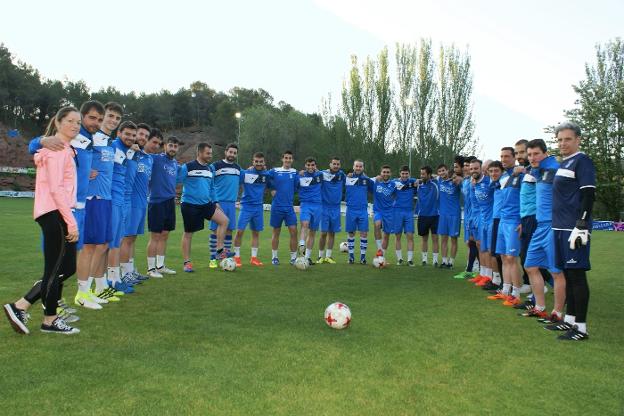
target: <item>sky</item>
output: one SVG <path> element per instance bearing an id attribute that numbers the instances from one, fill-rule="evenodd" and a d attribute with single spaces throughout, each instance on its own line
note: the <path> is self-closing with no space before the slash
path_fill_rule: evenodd
<path id="1" fill-rule="evenodd" d="M 331 93 L 336 102 L 353 53 L 361 57 L 376 56 L 386 44 L 392 50 L 396 42 L 418 42 L 420 38 L 431 38 L 435 47 L 452 44 L 470 52 L 474 74 L 474 116 L 482 157 L 496 157 L 501 146 L 515 143 L 516 139 L 544 137 L 543 128 L 564 120 L 563 110 L 574 107 L 575 96 L 572 86 L 583 79 L 585 62 L 594 62 L 595 45 L 623 35 L 624 0 L 581 1 L 577 0 L 472 1 L 360 0 L 239 0 L 235 2 L 176 0 L 85 2 L 72 0 L 60 2 L 23 0 L 3 4 L 0 40 L 19 59 L 38 69 L 45 78 L 83 80 L 93 90 L 111 85 L 123 91 L 154 92 L 164 89 L 175 91 L 199 79 L 220 92 L 235 86 L 266 89 L 278 101 L 282 100 L 305 112 L 318 112 L 322 98 Z"/>

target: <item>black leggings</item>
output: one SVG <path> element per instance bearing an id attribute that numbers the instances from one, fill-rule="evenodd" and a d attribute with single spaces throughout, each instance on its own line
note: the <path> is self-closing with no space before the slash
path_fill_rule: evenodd
<path id="1" fill-rule="evenodd" d="M 590 293 L 585 270 L 577 269 L 564 269 L 564 274 L 566 282 L 566 301 L 567 307 L 566 311 L 567 315 L 576 316 L 575 322 L 585 323 L 587 315 Z"/>
<path id="2" fill-rule="evenodd" d="M 62 289 L 62 282 L 74 274 L 76 270 L 76 243 L 70 243 L 66 241 L 67 227 L 58 210 L 54 210 L 39 217 L 35 221 L 40 225 L 43 234 L 44 272 L 42 279 L 36 282 L 24 297 L 32 305 L 40 298 L 45 308 L 44 315 L 49 316 L 55 316 Z"/>

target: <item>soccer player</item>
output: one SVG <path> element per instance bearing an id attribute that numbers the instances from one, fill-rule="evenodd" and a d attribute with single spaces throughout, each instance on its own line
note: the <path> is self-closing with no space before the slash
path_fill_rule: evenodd
<path id="1" fill-rule="evenodd" d="M 16 332 L 24 334 L 31 333 L 26 325 L 29 316 L 28 309 L 40 298 L 45 309 L 41 332 L 49 333 L 77 334 L 79 330 L 68 325 L 57 313 L 57 306 L 62 294 L 61 282 L 72 276 L 76 269 L 76 243 L 79 237 L 77 222 L 72 212 L 76 202 L 76 167 L 73 150 L 69 144 L 79 133 L 81 126 L 81 115 L 74 107 L 64 107 L 52 118 L 45 133 L 45 137 L 53 137 L 63 144 L 63 150 L 53 151 L 46 149 L 40 150 L 34 157 L 36 169 L 36 178 L 34 208 L 34 218 L 41 228 L 43 234 L 44 270 L 42 279 L 35 284 L 24 297 L 13 303 L 2 305 L 9 322 Z"/>
<path id="2" fill-rule="evenodd" d="M 348 260 L 349 264 L 354 264 L 355 260 L 354 256 L 355 236 L 355 232 L 359 230 L 360 238 L 360 264 L 366 264 L 367 237 L 369 228 L 368 205 L 368 193 L 373 191 L 373 181 L 364 174 L 364 161 L 356 159 L 353 164 L 353 172 L 345 180 L 345 190 L 346 212 L 345 229 L 348 234 Z"/>
<path id="3" fill-rule="evenodd" d="M 417 185 L 416 179 L 410 177 L 410 171 L 407 165 L 401 167 L 399 179 L 395 179 L 396 194 L 393 209 L 393 231 L 395 234 L 395 246 L 397 259 L 399 264 L 403 263 L 401 243 L 401 239 L 402 233 L 405 233 L 407 242 L 407 265 L 414 267 L 413 257 L 414 251 L 414 197 L 416 193 Z"/>
<path id="4" fill-rule="evenodd" d="M 238 196 L 240 185 L 240 179 L 241 167 L 236 163 L 238 152 L 238 145 L 231 143 L 226 146 L 223 159 L 215 162 L 210 166 L 214 173 L 214 182 L 216 199 L 219 203 L 219 207 L 229 219 L 225 236 L 225 244 L 226 254 L 223 254 L 223 258 L 229 257 L 229 253 L 232 243 L 232 232 L 236 227 L 236 203 Z M 216 229 L 220 226 L 217 221 L 212 221 L 210 227 L 211 231 L 210 240 L 211 260 L 209 264 L 209 268 L 216 268 L 218 265 L 217 259 L 222 258 L 222 253 L 218 252 L 219 246 Z"/>
<path id="5" fill-rule="evenodd" d="M 455 278 L 462 279 L 474 277 L 473 270 L 475 267 L 475 262 L 478 262 L 478 251 L 475 239 L 477 235 L 477 230 L 475 225 L 478 220 L 478 209 L 472 206 L 472 202 L 473 196 L 471 195 L 472 191 L 470 169 L 470 162 L 475 158 L 472 156 L 464 158 L 463 169 L 463 174 L 464 178 L 461 187 L 464 205 L 464 216 L 463 220 L 464 232 L 464 240 L 467 246 L 467 252 L 468 256 L 466 268 L 464 272 L 454 276 Z"/>
<path id="6" fill-rule="evenodd" d="M 454 166 L 454 172 L 450 177 L 448 167 L 444 164 L 440 164 L 437 169 L 438 176 L 437 181 L 439 192 L 439 220 L 437 233 L 441 238 L 442 265 L 439 267 L 451 269 L 454 265 L 454 261 L 457 251 L 457 237 L 459 236 L 461 219 L 460 195 L 461 191 L 462 172 L 456 172 L 458 166 Z M 450 256 L 447 257 L 448 251 L 448 240 L 450 236 L 451 244 Z"/>
<path id="7" fill-rule="evenodd" d="M 282 167 L 273 168 L 267 173 L 270 180 L 269 184 L 273 198 L 271 205 L 270 224 L 273 229 L 271 242 L 272 246 L 272 265 L 280 265 L 278 254 L 279 240 L 282 224 L 283 222 L 288 228 L 290 236 L 290 264 L 294 264 L 297 253 L 297 220 L 293 205 L 295 192 L 299 185 L 299 176 L 296 170 L 292 166 L 294 160 L 292 152 L 287 150 L 282 155 Z"/>
<path id="8" fill-rule="evenodd" d="M 562 320 L 562 312 L 565 301 L 565 278 L 560 270 L 555 265 L 555 246 L 554 235 L 552 231 L 552 187 L 559 165 L 554 156 L 549 156 L 545 142 L 539 138 L 528 143 L 528 155 L 531 165 L 530 173 L 526 173 L 522 188 L 529 186 L 525 178 L 529 176 L 533 178 L 535 191 L 535 227 L 532 223 L 527 224 L 528 230 L 524 230 L 525 222 L 522 223 L 523 233 L 530 232 L 531 236 L 526 255 L 524 266 L 529 276 L 535 304 L 532 308 L 526 311 L 522 316 L 535 317 L 550 324 L 559 324 Z M 554 307 L 550 315 L 545 311 L 544 276 L 541 272 L 546 268 L 554 277 Z"/>
<path id="9" fill-rule="evenodd" d="M 494 188 L 490 186 L 490 177 L 484 174 L 481 160 L 474 158 L 470 164 L 470 171 L 472 178 L 472 185 L 473 189 L 472 194 L 473 198 L 471 201 L 473 208 L 477 210 L 478 214 L 477 229 L 477 247 L 479 251 L 480 271 L 478 276 L 468 280 L 479 284 L 484 284 L 488 281 L 492 281 L 493 273 L 491 265 L 492 261 L 490 253 L 490 246 L 491 238 L 490 225 L 492 217 Z M 499 285 L 501 281 L 495 281 L 494 284 Z M 486 161 L 486 166 L 490 165 Z"/>
<path id="10" fill-rule="evenodd" d="M 580 151 L 581 131 L 577 124 L 566 122 L 554 129 L 562 160 L 553 182 L 553 204 L 552 227 L 554 231 L 556 267 L 563 270 L 566 281 L 566 298 L 567 306 L 564 322 L 552 329 L 568 331 L 559 337 L 560 340 L 581 341 L 589 338 L 586 321 L 589 299 L 589 288 L 586 274 L 590 268 L 590 235 L 592 224 L 592 214 L 596 183 L 594 164 L 589 157 Z"/>
<path id="11" fill-rule="evenodd" d="M 111 225 L 112 233 L 108 256 L 108 283 L 115 290 L 129 294 L 134 292 L 134 288 L 122 280 L 119 256 L 119 252 L 126 226 L 125 222 L 127 212 L 125 208 L 126 199 L 125 194 L 127 172 L 132 169 L 131 165 L 137 162 L 132 162 L 137 149 L 135 146 L 137 127 L 132 121 L 125 121 L 119 127 L 118 136 L 111 146 L 114 152 L 114 159 L 111 194 L 112 200 L 112 206 Z"/>
<path id="12" fill-rule="evenodd" d="M 321 235 L 319 241 L 319 257 L 318 262 L 332 264 L 336 263 L 332 256 L 333 252 L 335 233 L 341 231 L 341 212 L 340 207 L 343 195 L 343 190 L 346 178 L 345 174 L 341 169 L 341 160 L 337 157 L 333 157 L 330 162 L 329 169 L 323 171 L 322 192 L 322 202 Z"/>
<path id="13" fill-rule="evenodd" d="M 421 236 L 421 257 L 422 265 L 425 266 L 428 260 L 428 245 L 429 233 L 431 233 L 433 256 L 432 260 L 434 267 L 438 267 L 438 247 L 439 242 L 438 237 L 439 209 L 439 191 L 437 181 L 432 180 L 432 168 L 429 166 L 423 166 L 420 170 L 420 180 L 417 190 L 417 197 L 418 235 Z"/>
<path id="14" fill-rule="evenodd" d="M 181 209 L 184 225 L 184 231 L 182 239 L 182 253 L 184 261 L 184 272 L 194 272 L 191 257 L 191 251 L 192 237 L 194 233 L 203 229 L 205 220 L 209 220 L 217 224 L 217 258 L 224 258 L 225 254 L 223 246 L 229 219 L 221 209 L 216 199 L 213 165 L 208 165 L 212 158 L 212 147 L 207 143 L 199 143 L 196 149 L 197 159 L 181 166 L 178 171 L 177 181 L 183 184 L 181 200 Z"/>
<path id="15" fill-rule="evenodd" d="M 164 153 L 153 155 L 152 175 L 149 184 L 148 223 L 148 229 L 151 233 L 147 248 L 148 277 L 153 278 L 162 278 L 163 274 L 177 274 L 174 270 L 168 268 L 165 264 L 166 247 L 169 233 L 175 229 L 176 221 L 175 209 L 176 183 L 178 165 L 175 158 L 181 141 L 174 136 L 170 136 L 167 140 Z"/>
<path id="16" fill-rule="evenodd" d="M 373 209 L 374 231 L 377 249 L 376 256 L 384 256 L 388 246 L 390 233 L 394 233 L 394 213 L 393 208 L 395 200 L 396 186 L 395 181 L 391 180 L 391 168 L 387 164 L 381 167 L 380 173 L 377 177 L 373 179 Z M 403 264 L 402 258 L 397 258 L 398 264 Z"/>
<path id="17" fill-rule="evenodd" d="M 264 194 L 269 181 L 268 172 L 265 167 L 265 157 L 263 153 L 258 152 L 253 155 L 252 161 L 253 167 L 241 172 L 240 181 L 243 188 L 243 193 L 241 197 L 241 207 L 238 220 L 237 231 L 234 241 L 235 260 L 238 267 L 242 266 L 240 255 L 240 249 L 245 229 L 248 225 L 252 232 L 251 253 L 250 265 L 255 266 L 263 266 L 263 263 L 258 259 L 259 239 L 259 234 L 264 228 L 264 213 L 263 206 Z"/>
<path id="18" fill-rule="evenodd" d="M 104 106 L 105 112 L 101 130 L 93 134 L 92 159 L 92 170 L 97 171 L 97 175 L 89 181 L 89 185 L 85 210 L 85 223 L 83 233 L 84 246 L 78 257 L 77 271 L 78 279 L 78 291 L 74 300 L 75 304 L 91 309 L 101 309 L 100 304 L 112 301 L 119 301 L 119 297 L 115 296 L 115 291 L 109 287 L 105 277 L 108 248 L 108 244 L 112 239 L 112 197 L 111 193 L 115 151 L 112 146 L 111 133 L 119 127 L 123 114 L 123 108 L 118 103 L 110 102 Z M 91 292 L 91 286 L 95 279 L 95 292 Z"/>
<path id="19" fill-rule="evenodd" d="M 321 204 L 322 200 L 321 192 L 323 173 L 317 169 L 316 159 L 312 157 L 305 158 L 305 169 L 299 178 L 300 221 L 301 225 L 299 247 L 300 245 L 300 256 L 302 253 L 310 266 L 315 264 L 311 259 L 311 255 L 316 233 L 320 224 L 322 212 L 322 208 Z"/>

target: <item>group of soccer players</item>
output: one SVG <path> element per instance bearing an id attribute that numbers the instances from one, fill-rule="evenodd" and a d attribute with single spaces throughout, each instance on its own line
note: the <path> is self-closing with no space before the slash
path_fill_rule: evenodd
<path id="1" fill-rule="evenodd" d="M 355 236 L 359 232 L 359 263 L 366 264 L 369 224 L 368 200 L 372 194 L 372 210 L 377 256 L 385 256 L 393 233 L 397 264 L 414 266 L 414 213 L 418 215 L 417 230 L 421 238 L 421 264 L 428 264 L 428 238 L 432 239 L 434 267 L 453 269 L 462 220 L 460 200 L 464 199 L 464 236 L 469 255 L 466 272 L 459 275 L 494 293 L 487 299 L 502 300 L 504 305 L 527 309 L 521 315 L 535 317 L 548 324 L 547 329 L 567 331 L 560 339 L 587 340 L 585 319 L 589 294 L 585 273 L 589 268 L 589 235 L 595 176 L 590 159 L 578 151 L 581 131 L 574 124 L 565 124 L 556 129 L 563 165 L 548 153 L 543 140 L 523 141 L 502 149 L 500 161 L 483 162 L 473 157 L 456 157 L 451 171 L 443 163 L 437 167 L 435 178 L 431 166 L 422 166 L 419 179 L 413 178 L 407 165 L 400 168 L 398 176 L 393 178 L 390 166 L 384 165 L 377 176 L 369 177 L 364 172 L 364 161 L 356 160 L 350 173 L 343 172 L 340 157 L 331 158 L 328 169 L 321 170 L 314 157 L 305 158 L 303 170 L 293 169 L 294 155 L 289 151 L 282 152 L 282 167 L 267 169 L 263 152 L 254 153 L 249 169 L 240 168 L 236 144 L 226 145 L 223 159 L 213 162 L 213 147 L 206 142 L 196 146 L 196 159 L 181 165 L 175 159 L 180 143 L 173 135 L 164 142 L 162 132 L 145 124 L 122 121 L 123 109 L 119 104 L 90 101 L 81 105 L 79 130 L 70 142 L 75 166 L 76 190 L 73 214 L 78 235 L 75 247 L 51 248 L 44 228 L 43 242 L 46 267 L 44 278 L 17 302 L 3 306 L 15 330 L 26 334 L 27 309 L 40 298 L 46 307 L 47 332 L 78 333 L 78 329 L 67 325 L 77 320 L 76 310 L 61 301 L 62 282 L 73 273 L 53 265 L 52 257 L 64 260 L 70 250 L 78 251 L 75 267 L 79 285 L 74 304 L 94 310 L 135 291 L 133 287 L 148 279 L 177 273 L 164 264 L 169 233 L 175 229 L 176 183 L 182 183 L 181 208 L 184 227 L 182 246 L 185 273 L 194 271 L 191 255 L 192 236 L 210 219 L 210 268 L 217 268 L 219 260 L 233 256 L 238 267 L 242 267 L 241 244 L 247 226 L 252 231 L 250 266 L 263 267 L 258 255 L 260 233 L 264 228 L 264 204 L 266 192 L 271 194 L 272 265 L 280 265 L 278 251 L 282 224 L 289 229 L 290 264 L 303 255 L 309 264 L 337 262 L 332 258 L 336 233 L 341 231 L 341 203 L 345 200 L 348 264 L 355 264 Z M 30 150 L 37 158 L 68 150 L 62 135 L 46 135 L 32 140 Z M 146 215 L 150 237 L 147 249 L 147 276 L 138 272 L 134 262 L 136 236 L 143 234 Z M 554 283 L 555 303 L 551 314 L 545 312 L 544 281 Z M 533 303 L 526 305 L 519 300 L 523 284 L 522 269 L 533 292 Z M 312 250 L 320 227 L 318 261 L 312 261 Z M 402 258 L 402 234 L 406 234 L 407 261 Z M 299 222 L 294 207 L 296 193 L 300 203 Z M 49 293 L 47 287 L 57 281 L 58 289 Z M 478 261 L 478 276 L 470 274 Z M 235 206 L 240 199 L 239 216 Z M 57 114 L 56 125 L 63 125 Z M 567 301 L 567 314 L 562 312 Z"/>

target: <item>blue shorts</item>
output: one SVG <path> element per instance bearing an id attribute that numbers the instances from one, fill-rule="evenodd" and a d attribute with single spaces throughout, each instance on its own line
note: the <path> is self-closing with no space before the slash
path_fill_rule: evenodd
<path id="1" fill-rule="evenodd" d="M 204 222 L 212 218 L 216 209 L 216 204 L 213 202 L 209 202 L 205 204 L 194 204 L 183 202 L 181 205 L 181 213 L 183 218 L 184 230 L 187 233 L 193 233 L 204 229 Z"/>
<path id="2" fill-rule="evenodd" d="M 431 231 L 431 234 L 436 235 L 438 234 L 438 228 L 439 216 L 419 216 L 417 225 L 418 227 L 418 236 L 427 236 Z"/>
<path id="3" fill-rule="evenodd" d="M 498 254 L 516 257 L 520 256 L 521 246 L 521 241 L 519 232 L 515 230 L 519 227 L 519 223 L 504 223 L 500 222 L 497 235 L 496 252 Z"/>
<path id="4" fill-rule="evenodd" d="M 277 207 L 272 207 L 270 215 L 270 226 L 274 228 L 280 228 L 283 223 L 288 227 L 297 225 L 297 220 L 295 212 L 293 207 L 283 207 L 285 208 Z"/>
<path id="5" fill-rule="evenodd" d="M 237 227 L 238 230 L 245 230 L 245 229 L 249 223 L 249 228 L 253 231 L 262 231 L 264 228 L 264 211 L 262 205 L 242 205 L 239 214 L 238 222 Z"/>
<path id="6" fill-rule="evenodd" d="M 132 206 L 126 220 L 126 236 L 130 236 L 143 235 L 146 215 L 146 207 L 136 207 Z"/>
<path id="7" fill-rule="evenodd" d="M 490 227 L 490 223 L 480 222 L 478 230 L 478 236 L 477 240 L 480 242 L 480 252 L 486 252 L 490 250 L 491 236 Z"/>
<path id="8" fill-rule="evenodd" d="M 391 234 L 389 233 L 394 233 L 394 215 L 393 211 L 374 211 L 373 218 L 375 223 L 381 222 L 381 227 L 384 233 Z"/>
<path id="9" fill-rule="evenodd" d="M 341 232 L 341 213 L 340 206 L 332 206 L 322 205 L 321 222 L 320 227 L 322 232 L 328 232 L 332 233 Z"/>
<path id="10" fill-rule="evenodd" d="M 175 230 L 176 220 L 175 198 L 171 198 L 171 199 L 155 203 L 148 204 L 148 231 L 156 233 L 161 233 L 164 231 L 171 231 Z"/>
<path id="11" fill-rule="evenodd" d="M 111 227 L 112 232 L 111 236 L 111 240 L 109 246 L 111 248 L 119 248 L 125 233 L 125 218 L 126 214 L 123 206 L 112 204 Z"/>
<path id="12" fill-rule="evenodd" d="M 368 232 L 369 228 L 369 221 L 368 212 L 366 209 L 360 210 L 355 210 L 347 208 L 346 212 L 345 227 L 345 231 L 348 233 L 352 233 L 356 231 L 364 232 Z"/>
<path id="13" fill-rule="evenodd" d="M 469 219 L 464 221 L 465 226 L 465 230 L 464 239 L 466 242 L 470 240 L 471 237 L 474 241 L 478 239 L 478 219 L 472 218 L 467 218 Z"/>
<path id="14" fill-rule="evenodd" d="M 395 234 L 406 233 L 414 234 L 414 218 L 413 211 L 409 209 L 395 209 L 393 213 L 393 231 Z"/>
<path id="15" fill-rule="evenodd" d="M 229 220 L 228 224 L 227 229 L 231 231 L 236 229 L 236 209 L 235 202 L 231 202 L 227 201 L 228 202 L 219 202 L 219 206 Z M 217 230 L 218 224 L 211 220 L 210 229 L 213 231 Z"/>
<path id="16" fill-rule="evenodd" d="M 89 244 L 98 245 L 105 244 L 112 240 L 112 204 L 111 200 L 93 198 L 86 201 L 85 211 L 84 236 L 84 244 Z"/>
<path id="17" fill-rule="evenodd" d="M 536 216 L 533 214 L 521 218 L 522 233 L 520 237 L 521 241 L 521 255 L 525 257 L 526 261 L 526 257 L 532 237 L 537 227 L 537 223 Z"/>
<path id="18" fill-rule="evenodd" d="M 76 221 L 79 234 L 79 239 L 76 245 L 76 250 L 81 250 L 84 244 L 84 230 L 85 218 L 86 212 L 84 208 L 82 209 L 76 209 L 73 211 L 74 217 Z"/>
<path id="19" fill-rule="evenodd" d="M 489 235 L 488 246 L 489 251 L 492 256 L 496 256 L 496 249 L 498 237 L 498 231 L 500 222 L 500 218 L 493 218 L 489 226 L 488 231 Z"/>
<path id="20" fill-rule="evenodd" d="M 552 273 L 560 273 L 561 271 L 555 264 L 555 254 L 554 233 L 551 227 L 552 222 L 544 222 L 546 223 L 537 224 L 537 228 L 533 232 L 532 237 L 529 243 L 524 266 L 525 268 L 532 267 L 537 267 L 547 269 Z"/>
<path id="21" fill-rule="evenodd" d="M 321 220 L 322 214 L 322 208 L 321 204 L 314 203 L 310 203 L 302 202 L 300 208 L 300 222 L 307 221 L 309 222 L 309 229 L 313 231 L 318 231 Z"/>
<path id="22" fill-rule="evenodd" d="M 555 252 L 555 266 L 560 270 L 570 269 L 591 270 L 590 259 L 590 240 L 586 245 L 574 250 L 570 250 L 568 238 L 570 237 L 571 231 L 561 230 L 554 230 Z"/>
<path id="23" fill-rule="evenodd" d="M 440 215 L 439 220 L 437 234 L 440 235 L 454 237 L 458 237 L 460 233 L 460 216 Z"/>

